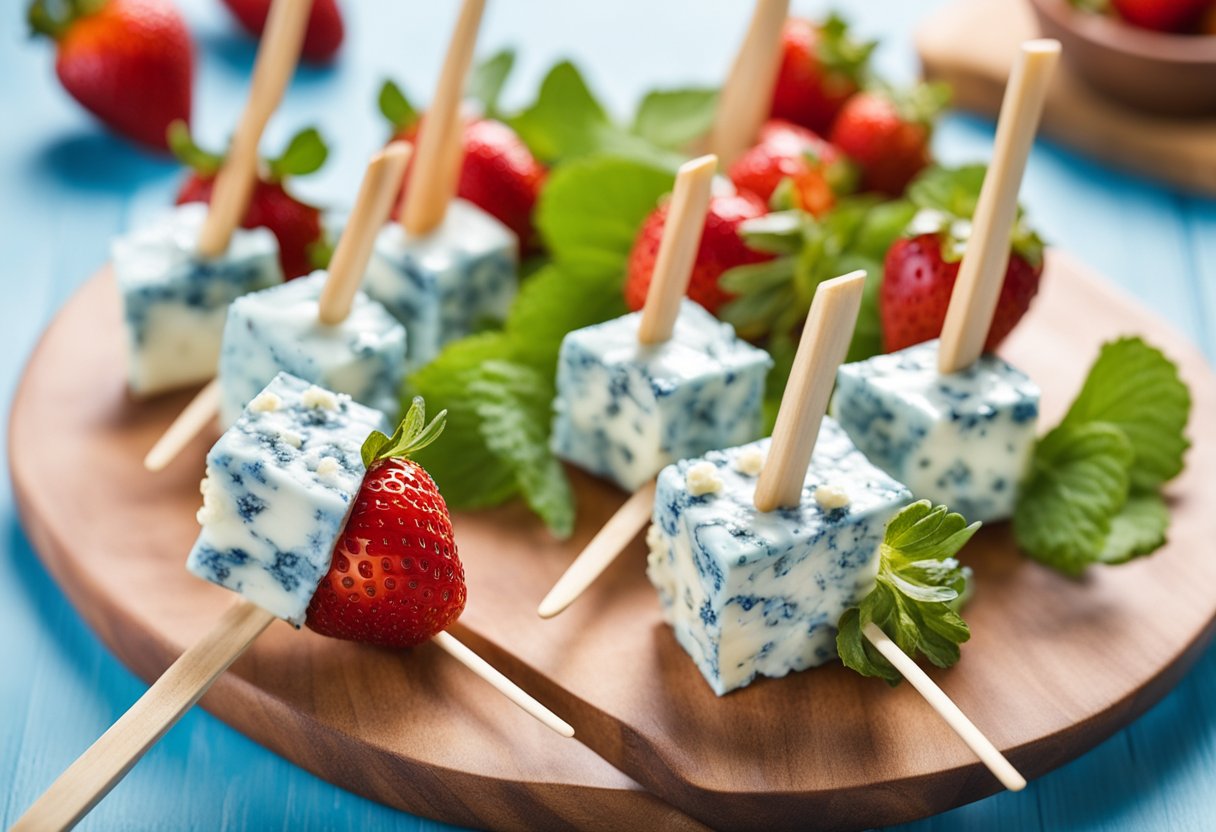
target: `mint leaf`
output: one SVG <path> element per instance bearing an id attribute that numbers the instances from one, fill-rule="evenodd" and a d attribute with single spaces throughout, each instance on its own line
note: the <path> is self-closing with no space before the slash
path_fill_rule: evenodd
<path id="1" fill-rule="evenodd" d="M 389 79 L 383 83 L 378 95 L 378 108 L 395 132 L 407 129 L 419 121 L 420 115 L 416 108 L 411 104 L 399 86 Z"/>
<path id="2" fill-rule="evenodd" d="M 649 92 L 641 101 L 634 119 L 633 132 L 655 145 L 675 150 L 684 150 L 693 141 L 708 133 L 712 125 L 717 106 L 718 92 L 712 89 L 681 89 Z"/>
<path id="3" fill-rule="evenodd" d="M 546 247 L 559 265 L 585 271 L 596 270 L 615 273 L 623 279 L 627 259 L 642 221 L 655 207 L 660 197 L 671 190 L 675 177 L 669 172 L 647 163 L 609 156 L 596 156 L 561 166 L 553 172 L 540 196 L 536 214 L 536 223 Z"/>
<path id="4" fill-rule="evenodd" d="M 486 361 L 472 376 L 468 388 L 480 417 L 482 437 L 493 454 L 513 471 L 525 500 L 558 538 L 566 538 L 572 533 L 574 522 L 574 496 L 562 466 L 548 448 L 548 439 L 553 391 L 552 384 L 545 376 L 529 367 L 504 361 Z"/>
<path id="5" fill-rule="evenodd" d="M 938 667 L 949 667 L 960 659 L 959 645 L 970 638 L 970 630 L 954 608 L 967 585 L 965 570 L 954 557 L 980 527 L 979 523 L 970 524 L 960 515 L 924 500 L 906 506 L 888 523 L 880 549 L 880 564 L 874 588 L 857 606 L 845 612 L 838 624 L 837 648 L 843 664 L 863 675 L 881 677 L 894 686 L 902 677 L 865 639 L 861 627 L 872 621 L 912 658 L 920 654 Z"/>
<path id="6" fill-rule="evenodd" d="M 1075 425 L 1098 421 L 1118 426 L 1130 441 L 1134 455 L 1130 471 L 1131 485 L 1136 489 L 1150 491 L 1176 476 L 1182 469 L 1184 452 L 1190 444 L 1182 433 L 1188 421 L 1191 401 L 1188 389 L 1179 377 L 1177 367 L 1159 351 L 1138 338 L 1123 338 L 1104 345 L 1081 390 L 1063 421 L 1062 425 Z"/>
<path id="7" fill-rule="evenodd" d="M 1045 436 L 1035 448 L 1031 471 L 1021 490 L 1013 519 L 1014 532 L 1020 547 L 1034 559 L 1068 574 L 1076 575 L 1097 558 L 1111 532 L 1111 521 L 1127 500 L 1130 480 L 1129 469 L 1134 457 L 1133 446 L 1122 429 L 1109 423 L 1096 422 L 1085 424 L 1060 425 Z"/>
<path id="8" fill-rule="evenodd" d="M 516 55 L 513 49 L 503 49 L 473 68 L 466 86 L 466 95 L 482 104 L 483 112 L 486 117 L 499 118 L 498 102 L 507 79 L 515 63 Z"/>
<path id="9" fill-rule="evenodd" d="M 1106 564 L 1119 564 L 1150 553 L 1164 545 L 1170 518 L 1167 506 L 1159 493 L 1133 493 L 1116 516 L 1112 517 L 1109 534 L 1097 559 Z"/>
<path id="10" fill-rule="evenodd" d="M 328 148 L 317 128 L 307 128 L 294 135 L 278 158 L 269 160 L 268 164 L 271 181 L 279 181 L 290 176 L 303 176 L 314 172 L 322 167 L 328 156 Z"/>

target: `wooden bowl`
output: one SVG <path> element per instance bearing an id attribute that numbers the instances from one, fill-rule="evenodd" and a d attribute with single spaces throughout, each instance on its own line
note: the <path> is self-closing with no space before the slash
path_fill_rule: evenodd
<path id="1" fill-rule="evenodd" d="M 1080 78 L 1103 94 L 1137 110 L 1170 116 L 1189 117 L 1216 115 L 1216 36 L 1166 34 L 1140 29 L 1107 16 L 1079 11 L 1064 0 L 1030 0 L 1043 34 L 1061 41 L 1065 61 Z"/>

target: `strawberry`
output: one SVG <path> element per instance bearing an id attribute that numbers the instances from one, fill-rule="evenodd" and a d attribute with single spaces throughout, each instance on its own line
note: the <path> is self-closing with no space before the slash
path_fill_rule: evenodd
<path id="1" fill-rule="evenodd" d="M 948 92 L 940 85 L 921 85 L 909 94 L 901 96 L 881 91 L 868 91 L 857 94 L 845 104 L 830 133 L 830 141 L 860 167 L 862 188 L 898 197 L 913 178 L 931 162 L 929 143 L 934 118 L 944 105 Z"/>
<path id="2" fill-rule="evenodd" d="M 326 264 L 328 251 L 319 208 L 302 202 L 289 194 L 284 186 L 285 176 L 310 174 L 322 165 L 327 155 L 327 149 L 316 129 L 307 129 L 296 135 L 279 158 L 267 161 L 252 194 L 249 206 L 241 223 L 244 228 L 266 227 L 274 234 L 279 244 L 281 265 L 286 279 L 303 276 Z M 193 170 L 178 192 L 177 204 L 210 201 L 216 175 L 223 161 L 222 157 L 199 149 L 193 142 L 185 125 L 179 122 L 173 125 L 169 135 L 174 153 Z"/>
<path id="3" fill-rule="evenodd" d="M 984 166 L 969 166 L 952 171 L 933 169 L 909 188 L 909 196 L 921 210 L 911 222 L 907 236 L 896 241 L 886 253 L 879 302 L 885 351 L 892 352 L 940 336 L 966 242 L 965 234 L 984 175 Z M 984 348 L 995 350 L 1021 320 L 1038 290 L 1043 267 L 1042 241 L 1018 219 L 1011 243 L 1011 252 L 997 306 Z"/>
<path id="4" fill-rule="evenodd" d="M 57 42 L 56 72 L 63 86 L 77 101 L 115 131 L 142 144 L 160 150 L 168 150 L 166 131 L 175 120 L 189 122 L 191 112 L 194 47 L 182 16 L 169 0 L 62 0 L 53 4 L 45 0 L 33 0 L 28 11 L 28 21 L 34 33 L 49 36 Z"/>
<path id="5" fill-rule="evenodd" d="M 732 296 L 719 286 L 718 279 L 723 272 L 740 265 L 756 263 L 770 259 L 772 255 L 756 251 L 748 247 L 740 236 L 739 227 L 744 221 L 765 215 L 767 208 L 763 201 L 752 193 L 741 192 L 733 195 L 716 195 L 711 198 L 687 293 L 688 297 L 715 314 Z M 667 204 L 662 204 L 652 212 L 642 224 L 629 257 L 624 293 L 627 305 L 634 310 L 641 309 L 644 304 L 658 252 L 668 209 Z"/>
<path id="6" fill-rule="evenodd" d="M 839 182 L 846 171 L 842 154 L 833 146 L 809 129 L 785 121 L 773 119 L 763 126 L 756 144 L 737 159 L 730 167 L 729 176 L 738 188 L 752 193 L 768 203 L 783 180 L 791 180 L 795 206 L 816 216 L 823 216 L 836 202 L 833 184 Z"/>
<path id="7" fill-rule="evenodd" d="M 306 622 L 311 629 L 326 636 L 388 647 L 410 647 L 424 642 L 450 626 L 464 610 L 467 592 L 447 507 L 429 473 L 409 457 L 435 440 L 444 428 L 446 410 L 426 426 L 423 399 L 415 398 L 410 410 L 392 438 L 373 431 L 362 449 L 367 472 L 343 531 L 334 549 L 330 569 L 321 581 L 308 607 Z"/>
<path id="8" fill-rule="evenodd" d="M 301 53 L 303 59 L 317 63 L 326 63 L 332 59 L 341 45 L 344 34 L 344 26 L 340 10 L 335 0 L 313 0 Z M 267 19 L 272 0 L 224 0 L 225 4 L 246 31 L 255 36 L 260 37 Z"/>
<path id="9" fill-rule="evenodd" d="M 1192 30 L 1212 5 L 1211 0 L 1112 0 L 1112 6 L 1121 19 L 1140 28 L 1163 32 L 1180 33 Z"/>
<path id="10" fill-rule="evenodd" d="M 857 92 L 866 72 L 870 55 L 876 44 L 872 42 L 859 42 L 852 39 L 844 20 L 832 14 L 823 24 L 797 18 L 788 18 L 783 28 L 781 42 L 781 61 L 773 97 L 771 116 L 798 124 L 822 133 L 827 132 L 847 99 Z"/>
<path id="11" fill-rule="evenodd" d="M 513 130 L 501 122 L 490 119 L 477 119 L 466 124 L 463 135 L 464 155 L 457 190 L 458 196 L 476 205 L 499 220 L 518 236 L 524 253 L 535 250 L 538 243 L 532 217 L 538 196 L 548 174 Z M 393 140 L 415 141 L 422 117 L 409 103 L 399 88 L 390 81 L 384 84 L 380 96 L 381 110 L 394 128 Z M 409 173 L 407 169 L 403 190 L 408 187 Z"/>

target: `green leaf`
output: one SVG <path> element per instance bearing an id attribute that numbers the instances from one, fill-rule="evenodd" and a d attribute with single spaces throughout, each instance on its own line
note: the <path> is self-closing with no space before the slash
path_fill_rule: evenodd
<path id="1" fill-rule="evenodd" d="M 1134 455 L 1130 473 L 1132 488 L 1151 492 L 1178 474 L 1183 466 L 1183 453 L 1190 444 L 1183 433 L 1189 417 L 1191 401 L 1188 389 L 1178 375 L 1177 367 L 1162 353 L 1139 338 L 1122 338 L 1104 345 L 1083 386 L 1062 424 L 1069 426 L 1095 422 L 1105 422 L 1117 426 L 1130 441 Z"/>
<path id="2" fill-rule="evenodd" d="M 328 147 L 316 128 L 306 128 L 292 137 L 284 151 L 279 157 L 268 162 L 271 181 L 280 181 L 289 176 L 303 176 L 314 172 L 322 167 L 328 155 Z"/>
<path id="3" fill-rule="evenodd" d="M 954 557 L 979 529 L 980 523 L 967 524 L 966 519 L 942 506 L 934 506 L 928 501 L 919 501 L 904 508 L 888 522 L 879 554 L 880 561 L 875 586 L 856 608 L 846 611 L 838 625 L 837 649 L 843 663 L 861 674 L 882 678 L 894 686 L 902 677 L 866 640 L 861 629 L 868 623 L 874 623 L 911 657 L 921 655 L 939 667 L 951 667 L 960 658 L 959 645 L 970 638 L 970 632 L 956 608 L 967 585 L 966 571 Z"/>
<path id="4" fill-rule="evenodd" d="M 641 223 L 655 207 L 660 197 L 671 190 L 675 177 L 664 169 L 642 162 L 611 156 L 596 156 L 561 166 L 553 172 L 540 196 L 536 214 L 536 223 L 546 246 L 559 265 L 581 271 L 613 272 L 623 279 L 627 260 Z"/>
<path id="5" fill-rule="evenodd" d="M 865 269 L 866 275 L 858 317 L 845 361 L 850 363 L 866 359 L 883 353 L 883 335 L 879 303 L 883 277 L 883 269 L 880 260 L 856 266 Z"/>
<path id="6" fill-rule="evenodd" d="M 565 539 L 572 533 L 574 522 L 574 496 L 562 466 L 549 449 L 548 438 L 553 387 L 546 377 L 530 367 L 505 361 L 487 361 L 471 376 L 468 393 L 474 398 L 481 423 L 482 437 L 492 453 L 512 470 L 526 502 L 543 520 L 555 536 Z"/>
<path id="7" fill-rule="evenodd" d="M 361 455 L 365 468 L 369 468 L 377 461 L 392 458 L 408 458 L 430 445 L 443 433 L 446 421 L 447 411 L 441 411 L 428 425 L 425 421 L 425 400 L 421 397 L 416 395 L 393 435 L 389 437 L 378 431 L 373 431 L 366 439 L 361 449 Z"/>
<path id="8" fill-rule="evenodd" d="M 682 150 L 695 140 L 709 132 L 717 107 L 718 91 L 713 89 L 680 89 L 663 91 L 652 91 L 643 98 L 634 119 L 633 132 L 655 145 L 676 150 Z"/>
<path id="9" fill-rule="evenodd" d="M 418 122 L 420 115 L 416 109 L 409 101 L 400 87 L 394 81 L 386 80 L 382 85 L 378 95 L 378 106 L 380 111 L 391 126 L 394 132 L 408 129 Z"/>
<path id="10" fill-rule="evenodd" d="M 513 49 L 503 49 L 474 67 L 470 74 L 466 88 L 466 95 L 482 104 L 484 115 L 490 118 L 499 118 L 498 102 L 507 79 L 515 63 L 516 55 Z"/>
<path id="11" fill-rule="evenodd" d="M 1015 511 L 1013 527 L 1019 546 L 1034 559 L 1068 574 L 1077 575 L 1100 556 L 1111 529 L 1112 520 L 1127 500 L 1130 481 L 1129 469 L 1134 457 L 1133 445 L 1120 428 L 1109 423 L 1094 422 L 1082 424 L 1060 425 L 1045 436 L 1035 448 L 1031 471 L 1021 490 Z"/>
<path id="12" fill-rule="evenodd" d="M 1162 497 L 1155 493 L 1133 493 L 1116 516 L 1112 517 L 1109 534 L 1097 559 L 1108 564 L 1119 564 L 1154 552 L 1164 544 L 1170 519 L 1168 509 Z"/>
<path id="13" fill-rule="evenodd" d="M 223 164 L 224 159 L 222 155 L 203 150 L 194 141 L 186 122 L 180 119 L 172 122 L 167 129 L 166 136 L 169 147 L 174 156 L 185 165 L 203 177 L 215 175 Z"/>

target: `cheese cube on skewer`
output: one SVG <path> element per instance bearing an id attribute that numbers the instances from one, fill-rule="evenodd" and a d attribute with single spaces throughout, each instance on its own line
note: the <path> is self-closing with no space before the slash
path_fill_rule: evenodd
<path id="1" fill-rule="evenodd" d="M 406 331 L 381 305 L 357 293 L 350 313 L 340 324 L 329 326 L 318 321 L 319 300 L 327 275 L 322 271 L 286 284 L 246 296 L 233 303 L 225 330 L 220 360 L 221 420 L 225 426 L 233 423 L 256 394 L 280 372 L 287 372 L 328 389 L 343 393 L 393 419 L 397 413 L 400 387 L 405 371 Z"/>
<path id="2" fill-rule="evenodd" d="M 210 450 L 202 488 L 204 504 L 198 516 L 202 529 L 186 563 L 189 572 L 232 590 L 279 617 L 299 627 L 318 584 L 329 569 L 332 551 L 366 473 L 359 452 L 369 432 L 389 427 L 382 413 L 283 372 L 276 376 Z"/>
<path id="3" fill-rule="evenodd" d="M 947 505 L 969 519 L 987 522 L 1010 518 L 1034 443 L 1040 395 L 1037 387 L 1020 371 L 995 355 L 987 354 L 962 371 L 942 376 L 938 369 L 938 343 L 932 340 L 898 352 L 840 366 L 831 412 L 870 461 L 907 485 L 917 497 Z"/>
<path id="4" fill-rule="evenodd" d="M 387 224 L 379 233 L 363 284 L 369 296 L 378 301 L 406 327 L 410 337 L 408 361 L 411 368 L 430 362 L 447 342 L 474 332 L 487 321 L 503 321 L 517 291 L 518 240 L 512 232 L 496 219 L 468 201 L 453 198 L 440 225 L 423 236 L 412 237 L 397 223 Z"/>
<path id="5" fill-rule="evenodd" d="M 758 476 L 771 442 L 767 439 L 682 461 L 663 469 L 658 479 L 653 522 L 646 538 L 650 549 L 647 574 L 658 592 L 664 615 L 678 640 L 718 696 L 748 684 L 758 675 L 777 677 L 820 665 L 835 658 L 836 624 L 845 610 L 857 604 L 873 587 L 885 525 L 912 497 L 906 488 L 870 464 L 833 420 L 824 418 L 798 507 L 759 512 L 753 502 Z"/>
<path id="6" fill-rule="evenodd" d="M 134 393 L 145 396 L 202 382 L 215 375 L 226 315 L 230 302 L 247 293 L 283 282 L 276 238 L 266 228 L 236 229 L 223 256 L 205 259 L 197 254 L 197 241 L 208 210 L 204 203 L 192 203 L 176 207 L 158 221 L 115 240 L 112 251 L 113 269 L 121 295 L 129 356 L 129 384 Z"/>
<path id="7" fill-rule="evenodd" d="M 638 343 L 639 312 L 569 333 L 562 342 L 559 359 L 552 445 L 556 455 L 590 472 L 611 479 L 626 490 L 636 490 L 667 464 L 714 449 L 741 444 L 761 435 L 761 408 L 766 375 L 773 362 L 767 353 L 739 339 L 730 326 L 717 320 L 699 305 L 683 300 L 672 338 L 655 346 Z"/>

